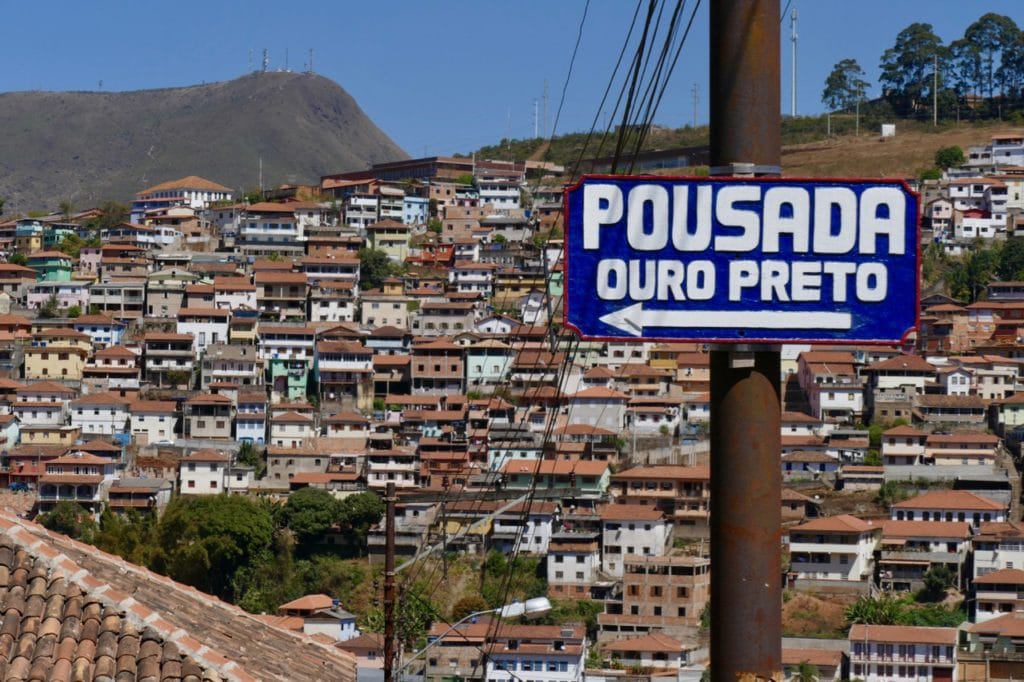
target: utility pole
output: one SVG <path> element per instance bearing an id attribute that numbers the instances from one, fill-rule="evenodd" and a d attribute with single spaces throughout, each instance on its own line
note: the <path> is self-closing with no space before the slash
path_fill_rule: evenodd
<path id="1" fill-rule="evenodd" d="M 778 346 L 715 346 L 711 353 L 711 669 L 714 680 L 781 680 L 781 532 L 779 511 L 781 493 L 780 450 L 780 352 Z M 712 175 L 780 176 L 781 141 L 779 0 L 718 0 L 710 4 L 710 151 Z"/>
<path id="2" fill-rule="evenodd" d="M 548 83 L 546 79 L 544 80 L 543 95 L 543 130 L 545 139 L 549 136 L 548 125 Z"/>
<path id="3" fill-rule="evenodd" d="M 696 129 L 698 116 L 699 93 L 699 84 L 694 83 L 691 90 L 693 109 L 692 126 Z"/>
<path id="4" fill-rule="evenodd" d="M 384 574 L 384 682 L 394 682 L 394 668 L 396 655 L 395 646 L 396 633 L 395 628 L 396 619 L 395 548 L 395 506 L 396 498 L 394 482 L 388 482 L 386 486 L 385 500 L 386 504 L 385 563 Z"/>
<path id="5" fill-rule="evenodd" d="M 538 132 L 538 100 L 535 98 L 533 101 L 533 119 L 534 137 L 535 139 L 539 137 Z"/>
<path id="6" fill-rule="evenodd" d="M 791 113 L 794 118 L 797 114 L 797 43 L 798 38 L 797 31 L 797 10 L 794 6 L 791 12 Z"/>

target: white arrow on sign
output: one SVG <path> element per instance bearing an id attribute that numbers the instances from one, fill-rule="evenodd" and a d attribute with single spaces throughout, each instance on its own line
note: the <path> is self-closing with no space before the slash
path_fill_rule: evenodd
<path id="1" fill-rule="evenodd" d="M 773 311 L 743 311 L 701 310 L 697 311 L 675 310 L 644 310 L 643 303 L 638 303 L 602 316 L 599 321 L 638 338 L 646 328 L 656 327 L 694 328 L 807 329 L 848 330 L 852 328 L 852 315 L 848 313 L 827 312 Z"/>

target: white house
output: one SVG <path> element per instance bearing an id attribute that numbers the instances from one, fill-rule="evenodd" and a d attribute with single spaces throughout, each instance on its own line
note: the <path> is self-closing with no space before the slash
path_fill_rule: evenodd
<path id="1" fill-rule="evenodd" d="M 599 537 L 598 533 L 567 532 L 554 534 L 549 541 L 546 559 L 547 571 L 548 595 L 553 598 L 572 599 L 585 599 L 590 597 L 590 587 L 597 579 L 601 566 L 599 546 Z"/>
<path id="2" fill-rule="evenodd" d="M 313 418 L 290 411 L 272 417 L 270 421 L 270 438 L 269 443 L 276 446 L 286 446 L 297 447 L 302 444 L 304 439 L 316 436 Z"/>
<path id="3" fill-rule="evenodd" d="M 230 317 L 230 311 L 204 308 L 183 308 L 179 310 L 176 330 L 178 334 L 191 334 L 193 338 L 193 351 L 197 356 L 205 351 L 207 347 L 214 344 L 227 342 L 229 338 L 228 334 Z"/>
<path id="4" fill-rule="evenodd" d="M 972 540 L 973 552 L 974 579 L 1002 569 L 1024 569 L 1024 524 L 1017 522 L 991 522 L 981 524 L 977 534 Z"/>
<path id="5" fill-rule="evenodd" d="M 513 507 L 494 518 L 491 537 L 493 546 L 501 551 L 511 554 L 516 548 L 522 552 L 543 555 L 547 553 L 553 530 L 553 524 L 557 511 L 556 502 L 535 502 L 531 504 L 523 504 Z"/>
<path id="6" fill-rule="evenodd" d="M 76 395 L 74 390 L 55 382 L 37 382 L 16 389 L 16 396 L 15 401 L 11 406 L 11 413 L 15 415 L 22 426 L 58 426 L 65 423 L 68 402 Z"/>
<path id="7" fill-rule="evenodd" d="M 982 523 L 1006 521 L 1006 507 L 1002 504 L 965 490 L 934 490 L 892 505 L 890 512 L 892 520 L 929 521 L 966 521 L 971 523 L 974 528 L 979 528 Z"/>
<path id="8" fill-rule="evenodd" d="M 109 393 L 88 394 L 70 402 L 71 426 L 81 428 L 82 435 L 111 435 L 124 432 L 128 422 L 129 414 L 128 409 L 129 401 Z"/>
<path id="9" fill-rule="evenodd" d="M 882 531 L 881 525 L 870 523 L 849 515 L 842 515 L 816 519 L 792 528 L 789 532 L 789 546 L 791 561 L 791 571 L 798 580 L 828 581 L 843 583 L 865 583 L 872 579 L 874 566 L 874 552 Z"/>
<path id="10" fill-rule="evenodd" d="M 525 679 L 543 679 L 549 682 L 577 682 L 582 679 L 587 647 L 584 626 L 534 625 L 509 624 L 502 627 L 497 631 L 486 658 L 486 671 L 484 679 L 493 682 L 512 682 Z"/>
<path id="11" fill-rule="evenodd" d="M 956 660 L 957 628 L 854 624 L 848 634 L 851 676 L 867 682 L 888 682 L 895 679 L 911 679 L 921 682 L 956 679 Z"/>
<path id="12" fill-rule="evenodd" d="M 137 400 L 129 404 L 130 431 L 136 444 L 143 445 L 158 443 L 166 443 L 174 440 L 178 421 L 177 414 L 177 404 L 173 401 L 147 400 Z"/>
<path id="13" fill-rule="evenodd" d="M 181 494 L 194 495 L 213 495 L 220 494 L 224 489 L 225 472 L 230 462 L 230 456 L 221 452 L 210 450 L 198 450 L 183 458 L 179 464 L 179 489 Z"/>
<path id="14" fill-rule="evenodd" d="M 925 457 L 926 449 L 925 445 L 928 434 L 906 425 L 902 425 L 883 432 L 881 440 L 881 454 L 884 464 L 893 465 L 912 465 L 921 464 Z"/>
<path id="15" fill-rule="evenodd" d="M 658 556 L 663 555 L 670 540 L 671 526 L 666 520 L 663 512 L 652 506 L 632 504 L 609 504 L 601 509 L 602 544 L 602 570 L 609 575 L 620 578 L 623 576 L 625 557 L 629 555 Z"/>

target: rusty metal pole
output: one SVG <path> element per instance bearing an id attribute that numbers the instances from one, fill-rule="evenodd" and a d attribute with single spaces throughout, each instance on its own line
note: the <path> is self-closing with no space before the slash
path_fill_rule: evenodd
<path id="1" fill-rule="evenodd" d="M 781 591 L 780 354 L 777 347 L 732 347 L 713 348 L 711 355 L 711 672 L 714 680 L 781 680 Z M 717 0 L 710 5 L 710 151 L 712 175 L 778 175 L 780 162 L 780 0 Z"/>
<path id="2" fill-rule="evenodd" d="M 396 639 L 395 623 L 396 619 L 395 525 L 395 514 L 396 490 L 394 482 L 387 482 L 385 495 L 386 509 L 385 557 L 384 576 L 384 597 L 383 601 L 384 613 L 384 682 L 394 682 L 394 671 L 396 659 L 395 643 Z"/>

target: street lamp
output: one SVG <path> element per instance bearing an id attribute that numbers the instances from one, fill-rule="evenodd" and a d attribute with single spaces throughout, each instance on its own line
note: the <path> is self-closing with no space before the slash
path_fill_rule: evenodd
<path id="1" fill-rule="evenodd" d="M 523 602 L 517 601 L 497 608 L 478 611 L 469 614 L 454 623 L 443 633 L 437 637 L 423 648 L 413 654 L 406 663 L 396 670 L 395 677 L 399 678 L 411 664 L 440 642 L 460 625 L 474 618 L 488 614 L 497 614 L 503 618 L 523 617 L 530 618 L 537 618 L 547 613 L 553 608 L 549 599 L 545 597 L 530 598 Z"/>

